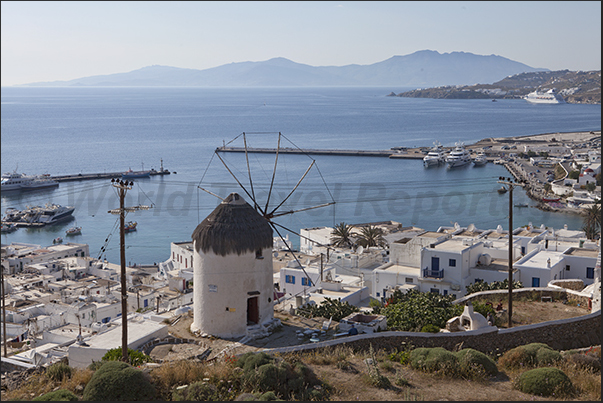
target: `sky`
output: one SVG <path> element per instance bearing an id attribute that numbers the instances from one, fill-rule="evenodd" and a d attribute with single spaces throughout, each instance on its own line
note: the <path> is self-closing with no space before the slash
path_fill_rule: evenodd
<path id="1" fill-rule="evenodd" d="M 422 50 L 434 50 L 440 53 L 467 52 L 479 55 L 498 55 L 533 67 L 554 70 L 601 70 L 601 1 L 443 1 L 357 1 L 345 2 L 317 1 L 273 1 L 217 1 L 1 1 L 1 87 L 38 82 L 76 79 L 84 77 L 127 72 L 153 65 L 160 65 L 201 70 L 236 62 L 263 61 L 278 57 L 313 66 L 369 65 L 397 56 L 407 55 Z"/>

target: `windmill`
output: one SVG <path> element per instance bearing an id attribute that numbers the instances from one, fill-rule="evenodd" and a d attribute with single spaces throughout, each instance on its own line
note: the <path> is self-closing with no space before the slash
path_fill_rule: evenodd
<path id="1" fill-rule="evenodd" d="M 335 205 L 335 201 L 314 159 L 280 132 L 243 132 L 228 142 L 224 142 L 222 147 L 217 147 L 214 153 L 251 202 L 250 203 L 254 208 L 268 223 L 277 234 L 304 272 L 309 277 L 298 258 L 283 235 L 284 230 L 323 247 L 328 247 L 302 235 L 295 231 L 275 221 L 278 217 L 291 216 L 297 213 Z M 318 175 L 326 191 L 323 195 L 328 195 L 325 203 L 308 205 L 298 208 L 288 207 L 287 203 L 308 177 L 309 174 Z M 281 175 L 282 169 L 278 163 L 286 164 L 283 155 L 295 154 L 293 168 L 297 175 L 295 184 L 283 193 L 279 193 L 277 187 L 282 186 L 277 180 L 277 172 Z M 277 149 L 263 148 L 253 148 L 248 146 L 248 135 L 254 136 L 254 141 L 258 139 L 263 140 L 269 135 L 276 136 Z M 274 163 L 270 174 L 264 170 L 257 155 L 271 152 L 275 154 Z M 227 163 L 226 151 L 244 153 L 244 162 L 239 162 L 238 169 L 235 163 Z M 266 181 L 258 181 L 258 174 L 252 174 L 252 163 L 255 156 L 256 167 L 264 173 Z M 199 185 L 198 188 L 224 201 L 222 197 Z M 305 158 L 310 161 L 307 167 L 300 162 Z M 290 173 L 288 164 L 283 173 L 288 177 Z M 213 156 L 208 165 L 212 163 Z M 244 164 L 241 170 L 240 164 Z M 242 146 L 235 146 L 242 143 Z M 205 173 L 200 182 L 204 179 Z"/>

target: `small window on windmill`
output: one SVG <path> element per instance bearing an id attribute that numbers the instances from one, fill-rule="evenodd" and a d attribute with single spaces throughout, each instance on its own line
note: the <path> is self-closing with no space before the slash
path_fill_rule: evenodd
<path id="1" fill-rule="evenodd" d="M 264 258 L 262 254 L 262 250 L 261 249 L 257 249 L 255 253 L 256 260 L 257 259 L 262 259 Z"/>

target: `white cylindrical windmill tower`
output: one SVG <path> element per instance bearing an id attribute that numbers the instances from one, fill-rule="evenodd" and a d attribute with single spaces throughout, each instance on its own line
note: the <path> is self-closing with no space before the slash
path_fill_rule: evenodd
<path id="1" fill-rule="evenodd" d="M 239 337 L 247 334 L 247 327 L 268 322 L 273 319 L 273 298 L 274 294 L 272 252 L 273 242 L 273 231 L 267 220 L 263 217 L 237 193 L 231 193 L 197 226 L 192 235 L 194 250 L 193 264 L 194 274 L 193 280 L 194 296 L 194 320 L 190 327 L 192 331 L 225 338 Z"/>

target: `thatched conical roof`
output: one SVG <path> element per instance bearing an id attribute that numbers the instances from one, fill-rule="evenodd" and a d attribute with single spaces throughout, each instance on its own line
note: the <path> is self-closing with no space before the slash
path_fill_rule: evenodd
<path id="1" fill-rule="evenodd" d="M 197 226 L 192 235 L 193 242 L 198 252 L 202 250 L 205 254 L 210 251 L 218 255 L 224 256 L 235 253 L 239 254 L 256 251 L 260 249 L 271 248 L 273 244 L 273 231 L 267 220 L 263 217 L 237 193 L 232 193 L 221 203 Z"/>

